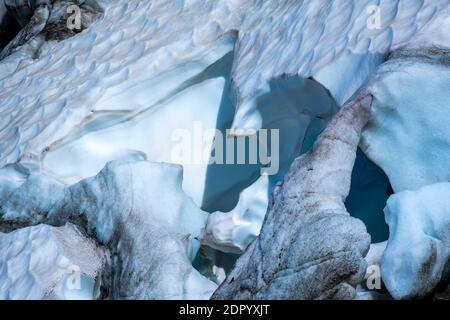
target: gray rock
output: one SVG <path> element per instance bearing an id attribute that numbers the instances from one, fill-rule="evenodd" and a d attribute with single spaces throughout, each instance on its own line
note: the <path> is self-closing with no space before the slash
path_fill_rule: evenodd
<path id="1" fill-rule="evenodd" d="M 274 202 L 269 210 L 260 235 L 237 262 L 234 269 L 214 294 L 212 299 L 353 299 L 356 294 L 355 288 L 363 279 L 366 269 L 365 255 L 369 249 L 370 239 L 362 222 L 349 216 L 343 203 L 349 192 L 351 175 L 362 128 L 367 123 L 372 97 L 362 91 L 359 98 L 346 105 L 321 135 L 311 151 L 294 162 L 284 182 L 274 191 Z"/>
<path id="2" fill-rule="evenodd" d="M 16 36 L 0 53 L 0 60 L 2 60 L 10 55 L 17 49 L 27 43 L 36 38 L 40 38 L 41 42 L 44 40 L 64 40 L 84 30 L 96 20 L 100 16 L 102 9 L 95 1 L 75 0 L 0 0 L 5 2 L 6 8 L 12 17 L 21 25 L 22 29 Z M 79 10 L 80 25 L 73 28 L 67 23 L 72 21 L 75 13 L 72 9 L 75 5 Z"/>

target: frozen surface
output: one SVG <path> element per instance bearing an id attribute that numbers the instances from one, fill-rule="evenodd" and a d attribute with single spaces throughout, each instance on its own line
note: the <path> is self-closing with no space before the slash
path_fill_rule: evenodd
<path id="1" fill-rule="evenodd" d="M 356 294 L 355 288 L 364 276 L 366 265 L 364 257 L 369 248 L 370 238 L 363 223 L 357 219 L 350 217 L 343 203 L 350 190 L 351 176 L 361 132 L 368 120 L 372 99 L 371 95 L 363 95 L 345 106 L 321 134 L 311 150 L 303 156 L 297 158 L 290 169 L 283 184 L 277 186 L 259 237 L 252 243 L 236 263 L 232 271 L 214 294 L 212 299 L 282 299 L 293 300 L 316 299 L 352 299 Z"/>
<path id="2" fill-rule="evenodd" d="M 387 248 L 381 262 L 383 280 L 392 296 L 397 299 L 416 298 L 423 297 L 432 293 L 444 276 L 445 266 L 450 262 L 450 216 L 448 202 L 450 198 L 450 183 L 440 183 L 426 186 L 416 191 L 405 191 L 392 196 L 389 200 L 385 210 L 386 220 L 390 228 L 390 235 Z"/>
<path id="3" fill-rule="evenodd" d="M 12 229 L 47 222 L 59 225 L 72 221 L 119 255 L 112 288 L 114 298 L 204 299 L 209 297 L 216 286 L 191 267 L 199 247 L 198 237 L 212 247 L 228 252 L 241 252 L 259 232 L 272 188 L 282 178 L 298 155 L 307 151 L 336 111 L 384 61 L 386 54 L 401 47 L 449 47 L 450 0 L 393 0 L 379 2 L 381 24 L 372 28 L 369 6 L 378 2 L 370 0 L 304 0 L 269 1 L 249 0 L 113 0 L 100 2 L 105 14 L 84 32 L 62 42 L 43 42 L 39 36 L 0 63 L 0 223 Z M 418 188 L 426 184 L 450 180 L 443 164 L 448 162 L 449 142 L 445 133 L 448 101 L 449 74 L 443 63 L 429 63 L 417 58 L 394 61 L 383 66 L 372 86 L 376 96 L 371 124 L 364 133 L 363 149 L 389 176 L 395 191 Z M 171 138 L 174 131 L 181 129 L 194 135 L 197 121 L 204 129 L 251 128 L 281 128 L 281 168 L 277 176 L 259 178 L 259 167 L 194 165 L 173 159 Z M 372 198 L 374 189 L 378 200 L 365 209 L 363 203 L 348 199 L 349 210 L 368 216 L 378 211 L 385 198 L 385 176 L 373 172 L 368 174 L 372 184 L 354 178 L 354 187 Z M 359 259 L 368 240 L 359 223 L 349 217 L 340 231 L 351 236 L 353 230 L 363 245 L 348 262 L 359 271 L 364 263 Z M 184 180 L 179 166 L 151 163 L 146 161 L 175 163 L 183 166 Z M 341 294 L 346 296 L 354 290 L 344 285 Z M 213 139 L 206 139 L 206 158 Z M 321 223 L 316 226 L 321 233 L 326 226 Z M 207 212 L 219 211 L 208 217 Z"/>
<path id="4" fill-rule="evenodd" d="M 354 77 L 352 72 L 340 72 L 340 70 L 352 70 L 368 56 L 385 53 L 411 41 L 417 33 L 425 33 L 429 44 L 444 45 L 449 43 L 449 35 L 440 31 L 442 25 L 450 19 L 448 0 L 394 0 L 380 3 L 382 21 L 381 28 L 367 28 L 369 0 L 359 1 L 346 0 L 333 2 L 310 0 L 302 2 L 286 1 L 226 0 L 179 1 L 165 0 L 158 1 L 114 0 L 104 4 L 104 15 L 83 33 L 59 43 L 51 42 L 45 43 L 37 60 L 33 60 L 31 54 L 25 54 L 20 50 L 0 64 L 1 76 L 0 111 L 5 122 L 0 133 L 1 141 L 9 141 L 8 147 L 0 149 L 0 164 L 5 165 L 20 160 L 35 161 L 46 147 L 68 135 L 75 127 L 98 115 L 100 102 L 111 97 L 113 92 L 120 94 L 139 84 L 148 83 L 190 62 L 205 61 L 217 45 L 218 41 L 233 30 L 239 30 L 237 49 L 232 74 L 232 90 L 235 94 L 237 110 L 234 127 L 259 127 L 261 118 L 255 105 L 256 97 L 267 92 L 269 80 L 288 74 L 305 78 L 319 75 L 323 83 L 329 82 L 338 74 L 344 74 L 339 82 L 348 83 L 344 88 L 331 89 L 340 104 L 361 84 L 348 85 L 353 81 L 360 82 L 365 76 Z M 139 109 L 139 104 L 134 102 L 128 109 Z"/>
<path id="5" fill-rule="evenodd" d="M 185 188 L 196 201 L 201 204 L 205 186 L 206 174 L 206 165 L 196 164 L 190 158 L 184 161 L 173 156 L 173 150 L 178 142 L 174 141 L 173 132 L 181 129 L 193 138 L 195 129 L 202 135 L 202 130 L 214 129 L 217 114 L 224 83 L 224 79 L 213 79 L 195 87 L 180 95 L 171 102 L 154 112 L 148 111 L 134 118 L 125 120 L 114 126 L 97 131 L 86 129 L 81 137 L 48 153 L 43 162 L 44 168 L 48 171 L 68 182 L 73 183 L 87 177 L 92 176 L 101 170 L 108 161 L 115 160 L 150 160 L 154 162 L 176 163 L 184 166 L 185 177 L 184 182 Z M 212 144 L 214 136 L 210 136 L 209 141 L 201 141 L 201 147 L 209 150 L 208 145 Z M 203 162 L 207 163 L 207 157 Z"/>
<path id="6" fill-rule="evenodd" d="M 269 200 L 269 180 L 268 176 L 264 175 L 255 183 L 241 193 L 237 206 L 231 211 L 226 213 L 220 212 L 214 212 L 208 217 L 208 221 L 200 236 L 200 241 L 204 244 L 217 249 L 223 252 L 236 253 L 242 253 L 256 238 L 259 234 L 266 213 Z"/>
<path id="7" fill-rule="evenodd" d="M 166 101 L 154 102 L 159 104 L 136 114 L 124 112 L 107 112 L 92 123 L 88 123 L 64 140 L 55 144 L 47 150 L 42 160 L 43 169 L 59 179 L 68 183 L 73 183 L 97 173 L 108 161 L 115 160 L 164 162 L 183 165 L 183 189 L 200 206 L 209 212 L 233 210 L 229 215 L 240 221 L 238 231 L 231 223 L 229 231 L 234 233 L 234 249 L 222 249 L 242 251 L 259 233 L 273 185 L 282 180 L 292 161 L 311 147 L 317 136 L 325 127 L 338 108 L 326 89 L 313 80 L 297 78 L 282 78 L 271 82 L 271 91 L 259 98 L 265 129 L 279 129 L 280 143 L 279 171 L 273 176 L 259 179 L 264 182 L 253 182 L 259 177 L 261 165 L 223 164 L 209 164 L 209 152 L 217 138 L 208 133 L 216 127 L 222 132 L 225 159 L 227 155 L 225 143 L 236 138 L 227 136 L 226 128 L 230 125 L 235 111 L 229 100 L 229 68 L 231 71 L 233 43 L 229 37 L 223 41 L 221 49 L 216 52 L 216 61 L 208 69 L 197 74 L 201 69 L 198 65 L 186 66 L 179 75 L 185 81 L 174 90 L 174 96 Z M 129 103 L 136 100 L 153 101 L 153 91 L 145 91 L 143 84 L 138 91 L 132 90 L 102 103 L 112 109 L 112 103 Z M 169 79 L 178 81 L 178 70 L 158 84 L 157 90 L 164 90 L 163 85 L 170 85 Z M 179 149 L 192 155 L 186 159 L 173 156 Z M 273 113 L 269 107 L 278 100 L 279 112 Z M 202 148 L 201 164 L 196 162 L 198 147 Z M 218 231 L 224 224 L 210 227 Z M 237 199 L 242 190 L 245 198 Z M 191 78 L 185 80 L 191 74 Z"/>
<path id="8" fill-rule="evenodd" d="M 207 299 L 215 289 L 215 284 L 203 277 L 191 265 L 200 244 L 195 239 L 206 222 L 207 214 L 199 209 L 182 190 L 182 170 L 179 166 L 163 164 L 154 164 L 144 161 L 109 163 L 97 176 L 83 180 L 71 186 L 65 186 L 45 175 L 32 175 L 17 189 L 0 200 L 2 204 L 0 225 L 4 228 L 12 228 L 31 224 L 46 223 L 58 225 L 70 221 L 77 224 L 104 245 L 108 246 L 115 257 L 112 262 L 113 278 L 111 292 L 112 298 L 125 299 Z"/>
<path id="9" fill-rule="evenodd" d="M 450 136 L 448 132 L 448 126 L 450 119 L 450 70 L 448 58 L 436 59 L 420 57 L 420 53 L 416 56 L 394 59 L 384 65 L 377 71 L 377 75 L 372 82 L 370 89 L 376 98 L 372 107 L 372 117 L 363 134 L 362 143 L 362 148 L 367 155 L 382 168 L 389 178 L 395 192 L 406 190 L 414 190 L 426 185 L 450 180 L 450 169 L 444 164 L 450 162 Z"/>
<path id="10" fill-rule="evenodd" d="M 0 233 L 0 299 L 26 300 L 55 299 L 97 299 L 100 295 L 101 277 L 107 261 L 106 251 L 98 246 L 95 242 L 82 235 L 74 225 L 68 224 L 62 227 L 54 227 L 43 225 L 21 229 L 8 234 Z"/>

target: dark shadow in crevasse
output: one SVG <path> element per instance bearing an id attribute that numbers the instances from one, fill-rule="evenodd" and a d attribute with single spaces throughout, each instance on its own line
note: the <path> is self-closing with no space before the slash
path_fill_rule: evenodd
<path id="1" fill-rule="evenodd" d="M 274 184 L 283 179 L 293 160 L 300 155 L 306 153 L 311 147 L 320 133 L 327 125 L 338 109 L 333 99 L 327 90 L 319 83 L 311 79 L 289 76 L 284 76 L 269 82 L 270 91 L 257 97 L 257 108 L 263 120 L 263 129 L 280 129 L 280 170 L 278 174 L 270 178 L 269 195 Z M 362 220 L 365 224 L 372 238 L 373 243 L 388 240 L 389 230 L 384 218 L 383 210 L 392 191 L 389 181 L 384 172 L 367 158 L 359 148 L 352 176 L 352 181 L 350 193 L 346 201 L 347 210 L 353 216 Z M 226 212 L 233 209 L 237 203 L 240 192 L 258 179 L 261 165 L 219 165 L 213 164 L 208 167 L 204 197 L 202 209 L 209 212 L 220 211 Z M 235 109 L 230 92 L 230 76 L 234 54 L 229 52 L 215 67 L 218 71 L 218 75 L 225 77 L 226 81 L 217 123 L 217 127 L 225 134 L 225 130 L 231 127 Z"/>
<path id="2" fill-rule="evenodd" d="M 267 136 L 262 138 L 260 134 L 256 135 L 258 141 L 267 147 L 268 154 L 271 158 L 270 165 L 263 165 L 260 160 L 257 165 L 221 164 L 213 164 L 208 167 L 204 199 L 202 209 L 210 212 L 231 210 L 236 206 L 240 192 L 258 179 L 261 172 L 261 167 L 279 168 L 276 174 L 270 177 L 269 196 L 273 186 L 283 179 L 295 158 L 309 150 L 322 130 L 326 127 L 338 108 L 328 91 L 320 84 L 312 79 L 307 79 L 296 76 L 289 76 L 285 75 L 272 80 L 268 84 L 268 91 L 259 95 L 255 100 L 255 111 L 261 118 L 261 127 L 267 131 Z M 217 128 L 224 131 L 231 126 L 233 120 L 235 107 L 232 102 L 229 91 L 229 80 L 227 82 L 217 122 Z M 272 132 L 275 128 L 279 132 L 279 147 L 273 149 Z M 247 136 L 245 152 L 248 161 L 250 151 L 249 142 Z M 272 157 L 274 152 L 279 154 L 279 157 Z M 273 163 L 278 158 L 278 166 Z M 236 140 L 245 138 L 233 138 Z"/>
<path id="3" fill-rule="evenodd" d="M 368 231 L 372 238 L 372 243 L 376 243 L 386 241 L 389 236 L 389 228 L 385 221 L 383 210 L 389 197 L 393 192 L 387 176 L 380 168 L 368 159 L 362 151 L 358 149 L 356 160 L 352 175 L 352 181 L 350 193 L 345 204 L 348 211 L 352 216 L 358 218 L 364 222 Z"/>
<path id="4" fill-rule="evenodd" d="M 2 17 L 0 17 L 1 21 L 0 22 L 0 51 L 18 34 L 21 29 L 21 27 L 17 21 L 7 13 Z"/>

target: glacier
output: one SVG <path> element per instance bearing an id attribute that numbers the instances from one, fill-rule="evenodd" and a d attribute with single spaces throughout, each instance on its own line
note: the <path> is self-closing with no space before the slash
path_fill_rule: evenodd
<path id="1" fill-rule="evenodd" d="M 439 50 L 434 51 L 429 52 L 399 53 L 377 71 L 378 76 L 373 81 L 371 88 L 377 100 L 373 107 L 373 115 L 368 126 L 364 132 L 361 145 L 365 153 L 379 165 L 388 176 L 395 192 L 414 190 L 426 185 L 450 180 L 450 171 L 441 165 L 449 160 L 450 143 L 447 128 L 447 120 L 450 116 L 450 112 L 447 107 L 450 103 L 450 95 L 448 89 L 450 85 L 450 73 L 448 72 L 449 58 L 447 54 L 439 54 Z"/>
<path id="2" fill-rule="evenodd" d="M 394 0 L 377 2 L 381 19 L 378 26 L 371 25 L 370 0 L 325 1 L 191 0 L 98 0 L 78 1 L 84 10 L 82 31 L 65 30 L 67 0 L 44 1 L 43 5 L 5 50 L 4 33 L 0 30 L 0 139 L 0 246 L 0 297 L 7 299 L 238 299 L 403 299 L 445 296 L 448 280 L 448 214 L 445 205 L 449 176 L 444 164 L 448 162 L 449 46 L 450 0 Z M 221 143 L 260 139 L 262 130 L 279 130 L 279 170 L 273 175 L 260 174 L 264 163 L 241 164 L 211 163 Z M 29 279 L 35 265 L 27 264 L 30 257 L 38 259 L 46 255 L 53 257 L 43 262 L 81 264 L 83 290 L 65 292 L 64 270 L 41 270 L 35 283 Z M 200 163 L 176 156 L 177 133 L 192 141 L 210 130 L 218 130 L 222 137 L 206 134 L 201 137 Z M 367 266 L 380 266 L 383 290 L 372 291 L 365 286 Z M 15 238 L 29 245 L 42 242 L 42 248 L 10 254 Z M 0 0 L 0 24 L 2 28 L 12 19 Z M 75 253 L 67 241 L 74 237 L 88 249 Z M 436 242 L 437 259 L 430 261 L 428 245 Z M 15 269 L 5 268 L 9 261 L 16 261 Z M 425 263 L 429 263 L 429 272 L 422 271 Z M 246 145 L 246 159 L 252 150 Z"/>
<path id="3" fill-rule="evenodd" d="M 386 209 L 386 218 L 390 227 L 390 235 L 386 250 L 381 261 L 383 279 L 392 296 L 397 299 L 418 298 L 431 295 L 440 282 L 446 280 L 450 258 L 450 241 L 449 228 L 450 224 L 448 210 L 448 203 L 450 188 L 449 183 L 439 183 L 426 186 L 416 191 L 404 191 L 394 195 L 389 199 Z M 413 250 L 408 250 L 404 248 L 406 244 Z"/>
<path id="4" fill-rule="evenodd" d="M 0 233 L 0 299 L 24 300 L 25 299 L 38 300 L 42 299 L 49 300 L 55 299 L 60 300 L 82 300 L 95 299 L 99 297 L 103 274 L 108 262 L 108 254 L 105 249 L 100 247 L 92 240 L 86 237 L 72 224 L 59 227 L 52 227 L 43 224 L 36 226 L 22 229 L 6 234 Z"/>
<path id="5" fill-rule="evenodd" d="M 127 162 L 111 162 L 96 176 L 83 180 L 76 184 L 67 186 L 45 175 L 30 176 L 20 187 L 7 194 L 1 210 L 2 226 L 8 231 L 16 225 L 39 225 L 43 223 L 57 226 L 67 221 L 71 221 L 112 251 L 112 287 L 108 290 L 111 294 L 111 298 L 132 299 L 193 299 L 208 298 L 214 290 L 215 284 L 200 275 L 191 265 L 200 243 L 195 239 L 204 225 L 208 214 L 200 210 L 182 190 L 182 168 L 175 165 L 150 163 L 145 161 Z M 147 278 L 143 283 L 139 278 Z"/>

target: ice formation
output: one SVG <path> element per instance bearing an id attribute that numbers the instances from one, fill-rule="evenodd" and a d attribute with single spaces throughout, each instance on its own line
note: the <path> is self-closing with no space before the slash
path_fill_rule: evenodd
<path id="1" fill-rule="evenodd" d="M 66 186 L 44 175 L 31 176 L 18 188 L 9 193 L 2 199 L 1 220 L 0 225 L 6 230 L 20 226 L 44 223 L 58 225 L 70 221 L 85 229 L 87 233 L 109 248 L 114 256 L 112 263 L 112 280 L 111 297 L 125 299 L 207 299 L 215 289 L 215 284 L 200 275 L 191 265 L 199 246 L 195 238 L 206 223 L 207 214 L 199 209 L 182 190 L 182 170 L 179 166 L 138 161 L 136 162 L 111 162 L 95 177 L 86 179 L 74 185 Z"/>
<path id="2" fill-rule="evenodd" d="M 347 197 L 350 179 L 348 175 L 353 167 L 356 156 L 356 147 L 363 129 L 369 132 L 375 128 L 384 133 L 380 128 L 384 122 L 373 125 L 373 120 L 379 111 L 377 107 L 380 102 L 380 93 L 377 88 L 401 86 L 402 82 L 389 79 L 390 74 L 401 73 L 408 69 L 405 65 L 416 70 L 422 67 L 426 70 L 415 77 L 419 82 L 427 71 L 431 71 L 438 84 L 430 89 L 435 95 L 425 93 L 422 101 L 435 98 L 441 108 L 446 106 L 439 104 L 448 97 L 448 81 L 445 80 L 448 74 L 448 54 L 446 50 L 433 49 L 426 50 L 401 51 L 392 56 L 392 60 L 380 68 L 357 94 L 355 100 L 345 106 L 321 135 L 311 151 L 294 162 L 282 186 L 275 192 L 274 203 L 269 212 L 259 238 L 252 244 L 238 261 L 235 267 L 213 297 L 219 299 L 252 299 L 273 298 L 278 299 L 345 298 L 362 297 L 360 292 L 355 291 L 363 277 L 357 270 L 363 265 L 356 256 L 365 254 L 363 231 L 353 225 L 354 238 L 346 243 L 354 243 L 356 247 L 346 250 L 357 255 L 335 261 L 323 259 L 314 255 L 322 252 L 320 245 L 328 244 L 326 255 L 334 257 L 333 252 L 342 252 L 336 238 L 343 239 L 343 235 L 333 237 L 333 241 L 319 241 L 310 234 L 316 233 L 326 234 L 321 228 L 332 225 L 332 217 L 347 213 L 342 202 Z M 447 240 L 449 232 L 446 209 L 431 206 L 421 212 L 435 211 L 428 216 L 422 213 L 423 218 L 412 219 L 411 215 L 398 213 L 401 209 L 387 209 L 387 221 L 390 227 L 390 238 L 381 263 L 383 277 L 390 294 L 396 299 L 424 297 L 434 292 L 440 281 L 448 282 L 448 251 L 450 247 Z M 425 204 L 424 197 L 439 204 L 435 197 L 449 198 L 445 192 L 449 190 L 446 183 L 441 190 L 433 190 L 436 195 L 433 199 L 431 190 L 427 196 L 417 196 L 415 200 Z M 338 271 L 333 273 L 335 282 L 327 282 L 328 271 L 327 266 L 334 264 L 335 270 L 351 273 L 353 277 L 340 279 Z M 412 92 L 392 91 L 400 95 L 397 101 L 392 99 L 389 103 L 405 104 L 409 98 L 413 99 Z M 417 125 L 425 123 L 428 130 L 434 130 L 435 125 L 424 116 L 411 122 Z M 316 231 L 311 231 L 311 220 L 326 213 L 320 220 Z M 308 283 L 312 266 L 314 279 L 322 279 L 317 284 L 305 286 L 304 282 Z M 390 296 L 372 292 L 367 298 L 385 299 Z M 396 173 L 408 172 L 409 168 L 405 168 L 397 162 Z M 303 251 L 295 252 L 296 242 L 304 244 Z M 342 227 L 335 226 L 335 232 L 350 225 L 351 221 L 346 221 Z M 410 245 L 417 236 L 417 247 L 411 250 Z M 431 243 L 422 237 L 423 233 L 433 238 Z M 297 227 L 293 228 L 289 219 L 297 220 Z M 450 118 L 444 114 L 439 120 L 445 122 Z M 404 67 L 388 69 L 397 63 Z M 423 143 L 414 147 L 423 148 L 427 144 Z M 312 238 L 303 238 L 303 231 Z M 408 174 L 409 182 L 416 177 Z M 365 140 L 363 146 L 373 146 Z M 402 210 L 414 210 L 414 205 Z M 406 117 L 411 114 L 403 111 L 402 115 Z M 428 135 L 428 139 L 434 139 L 436 135 Z M 310 247 L 315 248 L 309 257 Z M 390 198 L 402 197 L 401 193 Z M 408 223 L 414 224 L 414 228 L 408 227 Z M 445 157 L 445 148 L 440 163 Z M 347 230 L 347 237 L 353 234 Z M 389 208 L 394 200 L 388 203 Z M 380 145 L 378 151 L 383 152 Z M 378 252 L 379 259 L 382 248 Z"/>
<path id="3" fill-rule="evenodd" d="M 440 281 L 449 282 L 444 270 L 449 260 L 448 253 L 450 246 L 448 239 L 450 230 L 448 222 L 448 211 L 443 203 L 448 202 L 448 191 L 449 171 L 442 164 L 448 162 L 450 153 L 447 129 L 450 116 L 448 109 L 450 102 L 450 77 L 449 50 L 433 48 L 424 50 L 400 51 L 393 54 L 390 60 L 379 68 L 368 85 L 375 98 L 369 123 L 363 133 L 361 148 L 387 173 L 395 194 L 389 199 L 385 212 L 390 231 L 388 245 L 381 264 L 383 280 L 391 295 L 396 299 L 422 298 L 434 293 Z"/>
<path id="4" fill-rule="evenodd" d="M 94 299 L 99 297 L 102 280 L 108 261 L 107 252 L 93 241 L 80 233 L 74 225 L 68 224 L 62 227 L 54 227 L 43 225 L 20 229 L 8 234 L 0 233 L 0 299 L 12 299 L 16 300 L 29 299 L 35 300 L 46 299 Z"/>
<path id="5" fill-rule="evenodd" d="M 209 217 L 206 225 L 199 237 L 200 241 L 204 244 L 217 249 L 223 252 L 238 253 L 242 253 L 256 238 L 259 234 L 266 213 L 269 200 L 269 180 L 268 176 L 264 175 L 255 183 L 241 193 L 237 206 L 231 212 L 214 212 Z"/>
<path id="6" fill-rule="evenodd" d="M 368 120 L 372 98 L 370 94 L 362 91 L 357 98 L 345 105 L 320 136 L 311 151 L 295 160 L 283 184 L 275 190 L 273 204 L 269 210 L 260 235 L 251 245 L 237 262 L 233 270 L 213 295 L 214 299 L 351 299 L 356 295 L 356 287 L 364 277 L 366 265 L 364 258 L 369 249 L 370 239 L 362 222 L 349 216 L 344 203 L 350 189 L 351 176 L 361 132 Z"/>
<path id="7" fill-rule="evenodd" d="M 389 180 L 385 173 L 377 166 L 367 158 L 359 148 L 352 174 L 352 179 L 350 192 L 345 202 L 345 205 L 349 213 L 354 217 L 360 219 L 364 222 L 371 237 L 373 243 L 387 240 L 389 234 L 389 230 L 384 218 L 383 210 L 391 193 L 391 188 Z"/>
<path id="8" fill-rule="evenodd" d="M 388 195 L 398 191 L 390 200 L 409 198 L 403 192 L 450 179 L 442 164 L 448 162 L 447 126 L 449 97 L 448 49 L 450 42 L 450 0 L 338 0 L 273 1 L 245 0 L 110 0 L 46 0 L 2 54 L 0 64 L 0 231 L 9 232 L 0 238 L 0 247 L 16 235 L 40 228 L 53 234 L 67 223 L 73 223 L 95 242 L 105 246 L 113 256 L 106 291 L 83 291 L 86 298 L 151 299 L 206 299 L 212 295 L 219 281 L 229 276 L 213 296 L 217 298 L 350 298 L 359 297 L 377 298 L 377 294 L 356 292 L 365 276 L 365 255 L 370 241 L 363 224 L 348 214 L 364 218 L 376 241 L 383 241 L 386 231 L 378 219 L 368 223 L 372 215 L 379 215 Z M 260 176 L 261 163 L 246 166 L 199 163 L 173 157 L 173 133 L 177 131 L 195 139 L 199 123 L 203 130 L 218 129 L 227 141 L 241 138 L 249 133 L 226 135 L 226 129 L 280 129 L 280 170 L 275 176 Z M 426 279 L 418 285 L 415 257 L 407 258 L 399 268 L 412 265 L 405 279 L 386 271 L 388 289 L 395 298 L 423 296 L 435 290 L 448 243 L 441 242 L 440 259 L 430 264 L 432 272 L 419 275 Z M 383 270 L 392 270 L 395 254 L 404 256 L 408 248 L 396 242 L 392 227 L 404 228 L 403 213 L 388 206 L 391 233 Z M 76 2 L 83 6 L 84 25 L 80 33 L 65 30 L 66 7 Z M 212 145 L 217 139 L 209 134 L 202 142 L 202 157 L 212 159 Z M 56 241 L 55 249 L 33 251 L 36 256 L 67 249 Z M 421 218 L 416 227 L 421 231 L 430 229 L 424 213 L 417 213 Z M 244 253 L 233 270 L 229 270 L 237 256 L 223 253 Z M 368 158 L 357 152 L 361 129 L 363 133 L 361 147 Z M 402 239 L 421 239 L 419 234 L 401 234 Z M 448 229 L 439 227 L 439 238 L 448 237 Z M 71 298 L 60 291 L 51 294 L 53 298 Z M 446 223 L 441 213 L 432 228 Z M 23 262 L 28 256 L 23 252 L 12 258 Z M 2 24 L 6 13 L 1 0 L 0 15 Z M 337 117 L 328 125 L 340 106 L 346 104 Z M 200 265 L 205 258 L 212 259 L 211 265 Z M 268 216 L 259 236 L 269 203 Z M 446 285 L 445 275 L 438 288 Z M 199 249 L 201 243 L 210 247 Z M 366 260 L 371 262 L 372 250 Z"/>
<path id="9" fill-rule="evenodd" d="M 394 195 L 388 200 L 388 204 L 385 210 L 387 221 L 390 227 L 390 235 L 388 244 L 382 259 L 382 277 L 392 296 L 397 299 L 418 298 L 432 294 L 441 280 L 448 280 L 443 272 L 449 272 L 448 267 L 450 260 L 450 217 L 448 203 L 450 196 L 450 183 L 439 183 L 426 186 L 416 191 L 405 191 Z"/>
<path id="10" fill-rule="evenodd" d="M 450 64 L 449 51 L 431 50 L 400 52 L 393 56 L 391 60 L 381 66 L 374 77 L 373 82 L 369 85 L 376 99 L 374 103 L 371 119 L 363 134 L 362 148 L 366 154 L 380 166 L 389 178 L 395 192 L 407 190 L 415 190 L 426 185 L 450 180 L 450 170 L 441 164 L 450 161 L 450 137 L 447 130 L 450 117 L 450 91 Z"/>
<path id="11" fill-rule="evenodd" d="M 382 60 L 383 55 L 407 43 L 411 46 L 425 40 L 432 45 L 443 45 L 450 42 L 442 25 L 448 25 L 448 1 L 422 1 L 396 0 L 380 3 L 381 15 L 385 17 L 380 28 L 367 29 L 369 0 L 357 1 L 318 2 L 314 0 L 305 1 L 300 4 L 296 1 L 268 1 L 228 0 L 178 1 L 164 0 L 155 2 L 135 0 L 115 0 L 104 4 L 104 14 L 87 31 L 61 42 L 48 41 L 41 45 L 38 60 L 32 60 L 36 52 L 30 52 L 28 58 L 19 56 L 25 53 L 20 49 L 8 58 L 23 60 L 13 73 L 6 72 L 0 81 L 2 114 L 7 117 L 11 116 L 10 109 L 20 107 L 13 121 L 8 121 L 0 133 L 3 140 L 11 141 L 8 148 L 1 150 L 0 162 L 2 166 L 24 159 L 31 161 L 39 157 L 50 144 L 65 137 L 78 125 L 102 115 L 102 110 L 136 110 L 139 106 L 130 102 L 117 105 L 101 104 L 100 101 L 144 84 L 149 84 L 147 88 L 163 98 L 172 93 L 151 85 L 169 72 L 190 63 L 207 59 L 208 55 L 216 46 L 217 41 L 234 30 L 238 30 L 238 44 L 232 74 L 232 85 L 237 107 L 234 123 L 235 128 L 260 128 L 261 118 L 255 102 L 255 97 L 267 92 L 267 82 L 285 74 L 295 74 L 303 78 L 314 77 L 330 89 L 340 104 L 355 91 Z M 340 84 L 334 89 L 329 83 Z M 145 101 L 147 108 L 152 103 Z"/>

